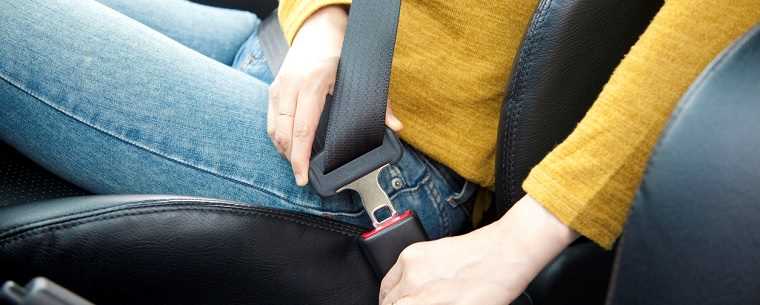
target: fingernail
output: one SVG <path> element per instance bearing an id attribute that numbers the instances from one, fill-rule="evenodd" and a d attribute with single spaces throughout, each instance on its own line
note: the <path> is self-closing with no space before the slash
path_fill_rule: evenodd
<path id="1" fill-rule="evenodd" d="M 399 120 L 395 117 L 391 117 L 390 122 L 390 126 L 389 127 L 395 131 L 398 131 L 402 129 L 403 127 L 403 125 L 400 120 Z"/>
<path id="2" fill-rule="evenodd" d="M 305 186 L 307 181 L 307 178 L 302 174 L 294 173 L 296 181 L 296 184 L 299 186 Z"/>

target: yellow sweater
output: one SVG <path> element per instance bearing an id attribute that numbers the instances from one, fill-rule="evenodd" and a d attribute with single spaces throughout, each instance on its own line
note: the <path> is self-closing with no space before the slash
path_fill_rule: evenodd
<path id="1" fill-rule="evenodd" d="M 760 20 L 760 0 L 666 0 L 665 4 L 636 44 L 617 68 L 595 103 L 574 132 L 533 170 L 523 185 L 524 189 L 564 223 L 608 249 L 621 232 L 636 190 L 639 184 L 650 154 L 680 97 L 712 59 Z"/>
<path id="2" fill-rule="evenodd" d="M 617 69 L 590 111 L 574 132 L 533 170 L 524 184 L 525 190 L 568 226 L 606 247 L 610 247 L 620 233 L 650 153 L 679 98 L 707 64 L 725 47 L 760 20 L 760 0 L 667 0 L 655 19 Z M 469 180 L 488 187 L 494 183 L 494 157 L 498 115 L 511 63 L 538 0 L 477 1 L 473 0 L 403 0 L 391 82 L 391 98 L 394 111 L 405 125 L 401 138 L 429 156 L 448 166 Z M 349 4 L 351 0 L 281 0 L 279 16 L 289 42 L 306 18 L 321 7 L 333 4 Z"/>
<path id="3" fill-rule="evenodd" d="M 538 0 L 514 0 L 492 1 L 468 0 L 401 0 L 402 4 L 390 85 L 390 100 L 394 113 L 405 125 L 399 137 L 435 160 L 451 168 L 468 180 L 486 186 L 494 185 L 495 151 L 500 108 L 514 57 Z M 290 42 L 306 18 L 323 6 L 333 4 L 349 4 L 351 0 L 280 0 L 279 16 L 285 34 Z"/>

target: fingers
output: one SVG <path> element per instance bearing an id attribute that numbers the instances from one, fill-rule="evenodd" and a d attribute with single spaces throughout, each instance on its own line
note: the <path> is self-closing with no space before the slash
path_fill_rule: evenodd
<path id="1" fill-rule="evenodd" d="M 418 305 L 441 304 L 449 304 L 453 305 L 462 304 L 489 304 L 495 300 L 478 300 L 462 301 L 458 296 L 462 294 L 462 292 L 457 290 L 463 286 L 463 283 L 457 283 L 450 281 L 444 281 L 426 285 L 419 289 L 412 294 L 400 297 L 399 299 L 391 301 L 387 304 L 398 305 Z"/>
<path id="2" fill-rule="evenodd" d="M 390 289 L 390 291 L 381 299 L 379 304 L 384 305 L 391 305 L 395 304 L 398 300 L 406 296 L 404 293 L 404 288 L 401 282 Z M 403 278 L 403 273 L 402 276 Z"/>
<path id="3" fill-rule="evenodd" d="M 296 64 L 303 61 L 304 65 L 294 65 L 298 69 L 291 69 L 283 63 L 283 67 L 270 89 L 270 102 L 268 118 L 268 130 L 278 151 L 290 161 L 297 185 L 304 186 L 308 183 L 308 170 L 314 138 L 326 97 L 334 84 L 338 59 L 333 57 L 329 59 L 302 61 L 295 60 Z"/>
<path id="4" fill-rule="evenodd" d="M 293 126 L 298 96 L 299 92 L 295 85 L 291 82 L 285 80 L 278 84 L 277 103 L 277 108 L 275 109 L 275 132 L 274 137 L 275 145 L 278 146 L 278 149 L 286 158 L 290 156 L 291 148 L 291 143 Z"/>
<path id="5" fill-rule="evenodd" d="M 403 125 L 399 119 L 393 114 L 391 107 L 390 100 L 388 100 L 387 105 L 385 121 L 386 125 L 394 131 L 397 132 L 401 131 L 402 128 L 403 130 Z"/>
<path id="6" fill-rule="evenodd" d="M 397 285 L 401 278 L 403 271 L 402 261 L 397 261 L 388 272 L 383 279 L 381 283 L 379 295 L 379 299 L 380 303 L 381 303 L 392 289 Z"/>
<path id="7" fill-rule="evenodd" d="M 326 94 L 321 90 L 308 90 L 299 96 L 293 127 L 290 158 L 297 185 L 304 186 L 308 183 L 308 172 L 309 162 L 317 125 L 319 121 Z"/>
<path id="8" fill-rule="evenodd" d="M 419 243 L 408 246 L 402 251 L 397 261 L 388 273 L 381 283 L 380 304 L 391 304 L 425 283 L 420 278 L 420 274 L 413 273 L 414 265 L 421 263 L 419 260 L 423 254 Z"/>
<path id="9" fill-rule="evenodd" d="M 390 304 L 395 305 L 409 305 L 422 304 L 426 304 L 424 303 L 420 303 L 420 301 L 418 301 L 418 298 L 412 297 L 406 297 L 402 299 L 400 299 Z"/>
<path id="10" fill-rule="evenodd" d="M 279 98 L 278 87 L 277 80 L 269 87 L 269 98 L 267 114 L 267 133 L 269 137 L 273 144 L 280 154 L 282 154 L 282 152 L 274 139 L 275 139 L 276 125 L 276 116 L 277 102 Z"/>
<path id="11" fill-rule="evenodd" d="M 396 305 L 425 305 L 434 304 L 438 304 L 440 303 L 436 303 L 430 302 L 432 301 L 427 298 L 426 298 L 415 296 L 409 296 L 398 300 L 391 304 Z"/>

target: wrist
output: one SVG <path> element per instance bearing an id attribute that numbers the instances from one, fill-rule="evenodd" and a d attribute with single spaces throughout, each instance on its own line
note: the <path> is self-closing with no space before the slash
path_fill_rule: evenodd
<path id="1" fill-rule="evenodd" d="M 344 6 L 338 5 L 330 5 L 321 8 L 316 11 L 304 21 L 302 28 L 305 26 L 311 26 L 315 25 L 324 26 L 344 31 L 347 25 L 348 15 L 347 11 Z"/>
<path id="2" fill-rule="evenodd" d="M 322 52 L 328 55 L 339 55 L 348 21 L 348 16 L 347 12 L 343 6 L 335 5 L 329 5 L 318 10 L 306 19 L 296 34 L 291 47 L 297 48 L 303 45 L 308 52 Z"/>
<path id="3" fill-rule="evenodd" d="M 513 270 L 520 279 L 529 282 L 550 262 L 565 248 L 578 238 L 578 234 L 550 213 L 539 203 L 530 197 L 526 196 L 519 201 L 500 219 L 492 224 L 495 235 L 499 242 L 501 257 L 514 260 Z"/>
<path id="4" fill-rule="evenodd" d="M 562 248 L 567 246 L 578 238 L 579 234 L 558 219 L 533 198 L 527 195 L 521 199 L 500 219 L 495 224 L 503 234 L 515 234 L 525 238 L 544 243 L 555 245 Z"/>

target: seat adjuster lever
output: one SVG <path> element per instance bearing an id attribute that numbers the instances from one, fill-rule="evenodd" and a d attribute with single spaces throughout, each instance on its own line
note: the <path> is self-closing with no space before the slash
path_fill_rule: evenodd
<path id="1" fill-rule="evenodd" d="M 36 277 L 24 287 L 21 286 L 11 281 L 6 282 L 0 290 L 0 304 L 17 305 L 94 305 L 94 304 L 49 280 L 43 277 Z"/>

